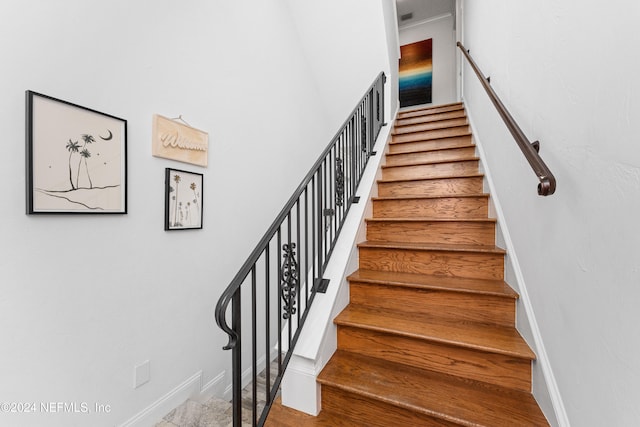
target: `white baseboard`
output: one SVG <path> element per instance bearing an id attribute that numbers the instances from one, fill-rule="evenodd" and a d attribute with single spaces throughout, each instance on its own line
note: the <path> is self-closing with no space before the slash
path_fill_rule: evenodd
<path id="1" fill-rule="evenodd" d="M 225 370 L 211 380 L 202 386 L 200 393 L 200 398 L 205 400 L 213 396 L 223 396 L 225 389 L 224 385 L 224 381 L 226 374 Z"/>
<path id="2" fill-rule="evenodd" d="M 158 422 L 168 413 L 189 399 L 194 399 L 200 401 L 204 401 L 214 395 L 219 395 L 223 387 L 225 375 L 224 371 L 204 385 L 202 384 L 203 378 L 203 371 L 198 371 L 173 389 L 131 418 L 118 426 L 120 427 L 147 427 L 155 425 Z"/>

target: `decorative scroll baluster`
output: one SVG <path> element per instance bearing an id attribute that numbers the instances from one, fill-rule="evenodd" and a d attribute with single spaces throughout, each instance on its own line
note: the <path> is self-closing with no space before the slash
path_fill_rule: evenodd
<path id="1" fill-rule="evenodd" d="M 283 312 L 282 316 L 285 320 L 291 318 L 296 312 L 296 299 L 299 283 L 299 275 L 295 249 L 296 249 L 296 244 L 294 243 L 283 245 L 283 263 L 281 269 L 282 284 L 281 282 L 283 305 Z"/>
<path id="2" fill-rule="evenodd" d="M 335 158 L 336 163 L 335 182 L 336 200 L 335 204 L 339 207 L 343 206 L 344 192 L 344 177 L 343 160 L 338 157 Z"/>

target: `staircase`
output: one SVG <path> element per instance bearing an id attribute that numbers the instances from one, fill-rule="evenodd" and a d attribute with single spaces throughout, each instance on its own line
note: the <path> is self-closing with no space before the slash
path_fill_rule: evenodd
<path id="1" fill-rule="evenodd" d="M 378 197 L 373 199 L 373 218 L 367 220 L 367 241 L 359 245 L 360 269 L 350 276 L 350 304 L 335 320 L 338 330 L 338 349 L 317 379 L 322 387 L 322 410 L 318 417 L 310 417 L 275 403 L 266 425 L 302 426 L 306 425 L 345 426 L 542 426 L 548 424 L 531 393 L 531 363 L 536 357 L 515 328 L 515 307 L 518 296 L 503 280 L 505 251 L 495 246 L 496 221 L 488 217 L 488 194 L 483 193 L 483 183 L 463 104 L 438 106 L 399 113 L 378 186 Z"/>

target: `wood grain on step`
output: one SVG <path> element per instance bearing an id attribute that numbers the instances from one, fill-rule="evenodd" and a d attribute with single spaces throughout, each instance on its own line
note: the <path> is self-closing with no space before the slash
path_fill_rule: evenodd
<path id="1" fill-rule="evenodd" d="M 468 135 L 470 131 L 468 124 L 467 125 L 459 126 L 442 129 L 430 130 L 400 135 L 392 135 L 392 143 L 400 143 L 417 141 L 450 137 Z"/>
<path id="2" fill-rule="evenodd" d="M 486 353 L 463 347 L 447 345 L 427 340 L 416 339 L 394 334 L 348 326 L 338 326 L 338 349 L 429 370 L 462 377 L 499 386 L 512 388 L 527 392 L 531 392 L 531 361 L 526 359 L 494 353 Z"/>
<path id="3" fill-rule="evenodd" d="M 373 217 L 378 218 L 418 217 L 425 218 L 455 218 L 459 219 L 468 218 L 488 218 L 488 195 L 481 194 L 479 195 L 435 196 L 431 197 L 401 197 L 383 198 L 379 197 L 373 199 Z"/>
<path id="4" fill-rule="evenodd" d="M 354 427 L 354 421 L 342 415 L 334 414 L 326 410 L 321 411 L 317 416 L 313 416 L 282 405 L 281 399 L 279 396 L 273 404 L 266 420 L 265 426 L 270 427 Z"/>
<path id="5" fill-rule="evenodd" d="M 472 141 L 471 134 L 463 134 L 463 135 L 448 137 L 407 142 L 403 143 L 391 143 L 388 145 L 389 149 L 389 153 L 408 153 L 420 151 L 425 151 L 449 148 L 454 148 L 471 145 Z"/>
<path id="6" fill-rule="evenodd" d="M 531 394 L 500 387 L 486 386 L 473 381 L 422 369 L 402 365 L 338 350 L 323 370 L 318 379 L 322 385 L 340 389 L 352 395 L 358 395 L 367 401 L 358 411 L 365 414 L 368 410 L 366 406 L 375 406 L 379 402 L 463 425 L 504 426 L 544 426 L 548 424 Z M 328 399 L 326 405 L 332 404 L 331 409 L 338 411 L 340 406 L 348 410 L 355 404 L 341 399 Z"/>
<path id="7" fill-rule="evenodd" d="M 415 117 L 403 118 L 398 118 L 394 123 L 394 127 L 399 127 L 416 124 L 437 121 L 457 118 L 466 117 L 464 109 L 460 109 L 447 112 L 437 113 Z"/>
<path id="8" fill-rule="evenodd" d="M 445 112 L 460 110 L 464 110 L 464 105 L 461 103 L 452 103 L 450 104 L 442 105 L 435 107 L 418 108 L 409 110 L 400 111 L 398 114 L 398 118 L 402 118 L 415 117 L 435 114 L 439 114 Z"/>
<path id="9" fill-rule="evenodd" d="M 440 161 L 466 159 L 475 157 L 475 145 L 469 145 L 464 147 L 428 151 L 424 151 L 409 153 L 387 154 L 385 160 L 385 164 L 388 166 L 393 166 Z"/>
<path id="10" fill-rule="evenodd" d="M 383 197 L 422 196 L 466 195 L 483 193 L 483 175 L 476 173 L 461 177 L 434 178 L 421 180 L 380 180 L 377 182 L 378 186 L 378 196 Z"/>
<path id="11" fill-rule="evenodd" d="M 495 220 L 487 219 L 449 220 L 450 219 L 432 220 L 426 219 L 377 218 L 367 220 L 367 240 L 398 242 L 413 242 L 486 245 L 495 244 Z"/>
<path id="12" fill-rule="evenodd" d="M 463 126 L 468 125 L 466 117 L 461 117 L 459 118 L 455 118 L 443 120 L 426 122 L 422 123 L 404 126 L 397 126 L 392 130 L 392 135 L 400 135 L 413 133 L 432 130 L 449 128 L 459 126 Z"/>
<path id="13" fill-rule="evenodd" d="M 350 282 L 350 303 L 360 306 L 383 309 L 416 314 L 428 313 L 443 318 L 508 326 L 515 326 L 515 300 L 496 296 L 454 292 L 432 289 L 423 289 L 359 283 L 361 282 Z"/>
<path id="14" fill-rule="evenodd" d="M 463 159 L 465 160 L 452 161 L 440 163 L 427 164 L 404 166 L 398 166 L 382 167 L 382 179 L 388 180 L 399 179 L 418 179 L 444 177 L 455 176 L 459 174 L 478 173 L 478 159 Z"/>
<path id="15" fill-rule="evenodd" d="M 348 280 L 364 283 L 391 285 L 401 287 L 420 288 L 424 289 L 439 290 L 485 295 L 491 295 L 508 298 L 517 299 L 518 295 L 509 285 L 502 280 L 486 280 L 455 278 L 451 278 L 440 276 L 429 276 L 429 275 L 379 271 L 373 270 L 359 269 L 348 276 Z"/>
<path id="16" fill-rule="evenodd" d="M 484 352 L 501 354 L 534 361 L 536 356 L 513 326 L 484 324 L 462 320 L 454 320 L 427 313 L 413 313 L 409 316 L 398 310 L 388 310 L 351 304 L 334 319 L 336 325 L 359 327 L 418 339 L 429 340 L 443 344 L 458 346 Z"/>
<path id="17" fill-rule="evenodd" d="M 504 265 L 504 253 L 499 251 L 455 250 L 438 248 L 434 245 L 431 249 L 424 248 L 417 250 L 407 244 L 401 245 L 390 243 L 386 246 L 372 245 L 376 242 L 367 242 L 359 245 L 360 267 L 364 269 L 421 274 L 486 279 L 503 279 Z"/>
<path id="18" fill-rule="evenodd" d="M 322 386 L 322 409 L 350 421 L 352 427 L 387 427 L 406 426 L 435 427 L 459 427 L 458 423 L 452 423 L 442 419 L 432 417 L 426 414 L 408 409 L 379 400 L 370 398 L 357 393 L 352 393 L 342 388 L 330 386 Z"/>

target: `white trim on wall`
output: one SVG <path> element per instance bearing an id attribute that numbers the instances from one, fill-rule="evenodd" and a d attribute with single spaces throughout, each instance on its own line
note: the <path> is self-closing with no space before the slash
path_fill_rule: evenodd
<path id="1" fill-rule="evenodd" d="M 191 398 L 199 400 L 205 400 L 215 394 L 213 389 L 221 388 L 225 377 L 225 372 L 223 371 L 210 381 L 203 385 L 203 371 L 198 371 L 144 409 L 123 423 L 118 427 L 140 427 L 154 425 L 161 420 L 164 416 L 187 400 Z"/>

